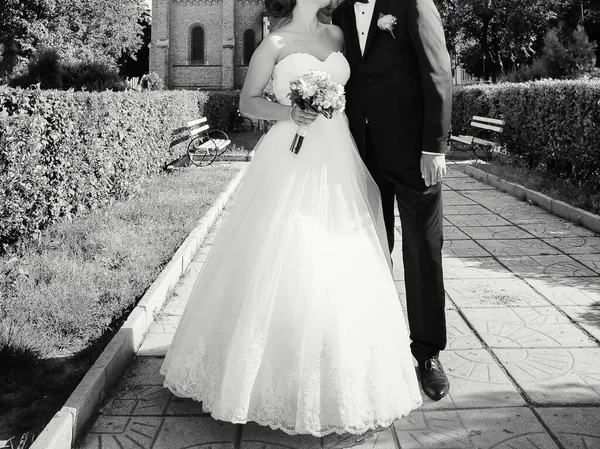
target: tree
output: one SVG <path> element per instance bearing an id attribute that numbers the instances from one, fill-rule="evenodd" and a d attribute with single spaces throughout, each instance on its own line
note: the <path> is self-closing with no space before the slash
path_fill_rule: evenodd
<path id="1" fill-rule="evenodd" d="M 149 72 L 149 57 L 150 51 L 149 47 L 151 40 L 151 17 L 150 12 L 148 9 L 139 20 L 143 28 L 143 35 L 142 44 L 136 54 L 123 54 L 118 62 L 121 74 L 127 78 L 136 77 L 140 78 L 141 77 Z"/>
<path id="2" fill-rule="evenodd" d="M 10 73 L 19 60 L 25 60 L 32 55 L 37 42 L 36 35 L 40 25 L 51 17 L 54 4 L 53 0 L 1 0 L 0 5 L 0 45 L 2 49 L 0 56 L 0 77 Z"/>
<path id="3" fill-rule="evenodd" d="M 0 43 L 4 47 L 2 66 L 4 72 L 10 72 L 15 66 L 28 60 L 36 48 L 48 47 L 56 50 L 62 59 L 68 62 L 95 61 L 116 65 L 118 59 L 124 54 L 135 54 L 142 44 L 143 26 L 140 20 L 146 9 L 145 0 L 1 0 L 0 5 Z"/>
<path id="4" fill-rule="evenodd" d="M 578 23 L 582 23 L 581 10 L 582 5 L 584 10 L 583 21 L 587 29 L 595 29 L 594 24 L 600 23 L 600 2 L 596 0 L 532 0 L 525 2 L 518 0 L 435 0 L 444 22 L 450 52 L 456 55 L 455 59 L 472 75 L 495 80 L 500 73 L 509 71 L 519 66 L 530 64 L 543 47 L 543 39 L 550 28 L 564 23 L 561 34 L 570 38 Z"/>
<path id="5" fill-rule="evenodd" d="M 548 21 L 554 12 L 547 5 L 555 0 L 532 0 L 525 2 L 518 0 L 453 0 L 454 7 L 438 5 L 445 23 L 448 42 L 453 46 L 462 40 L 463 48 L 457 50 L 458 58 L 468 71 L 473 74 L 480 73 L 485 79 L 494 78 L 507 66 L 512 66 L 529 59 L 536 53 L 538 40 L 544 35 Z M 475 52 L 479 50 L 479 58 Z"/>
<path id="6" fill-rule="evenodd" d="M 58 50 L 62 57 L 68 61 L 92 60 L 109 63 L 114 65 L 123 54 L 135 54 L 142 45 L 143 31 L 143 24 L 139 21 L 146 11 L 145 0 L 57 0 L 56 14 L 53 21 L 47 24 L 46 45 Z"/>

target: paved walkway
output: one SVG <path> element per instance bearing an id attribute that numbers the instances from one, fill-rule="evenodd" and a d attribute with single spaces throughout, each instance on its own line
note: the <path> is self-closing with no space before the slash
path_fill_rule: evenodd
<path id="1" fill-rule="evenodd" d="M 100 412 L 99 417 L 81 447 L 86 449 L 133 448 L 173 449 L 193 448 L 296 449 L 327 449 L 352 447 L 386 449 L 459 449 L 468 448 L 537 449 L 546 448 L 583 449 L 600 448 L 600 236 L 500 192 L 465 175 L 454 167 L 445 182 L 445 238 L 444 261 L 447 295 L 449 343 L 441 358 L 451 379 L 451 395 L 436 403 L 429 400 L 418 410 L 392 428 L 362 436 L 332 436 L 321 439 L 303 436 L 292 437 L 252 424 L 244 426 L 218 422 L 203 414 L 199 404 L 175 397 L 163 388 L 159 368 L 185 306 L 189 293 L 210 245 L 202 249 L 165 309 L 153 325 L 136 359 Z M 394 254 L 398 292 L 404 298 L 400 251 Z"/>

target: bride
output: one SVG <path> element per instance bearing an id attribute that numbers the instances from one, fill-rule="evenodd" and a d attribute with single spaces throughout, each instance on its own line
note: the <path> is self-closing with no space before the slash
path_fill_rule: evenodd
<path id="1" fill-rule="evenodd" d="M 334 432 L 359 434 L 378 427 L 386 427 L 422 404 L 404 318 L 393 279 L 378 189 L 361 160 L 342 112 L 329 119 L 292 107 L 288 98 L 290 80 L 316 69 L 326 71 L 336 83 L 345 84 L 351 72 L 343 53 L 343 34 L 337 27 L 318 23 L 317 14 L 330 0 L 266 0 L 266 9 L 274 16 L 292 18 L 286 25 L 266 37 L 252 57 L 239 106 L 244 114 L 277 122 L 262 140 L 237 198 L 207 258 L 161 370 L 166 385 L 175 395 L 201 401 L 203 408 L 215 418 L 234 423 L 254 422 L 292 434 L 323 436 Z M 288 151 L 298 125 L 311 124 L 299 154 Z M 261 98 L 263 91 L 272 76 L 276 103 Z"/>

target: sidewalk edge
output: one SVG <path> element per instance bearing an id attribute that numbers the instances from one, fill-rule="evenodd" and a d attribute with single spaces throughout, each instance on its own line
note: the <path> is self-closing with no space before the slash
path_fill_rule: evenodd
<path id="1" fill-rule="evenodd" d="M 541 208 L 554 215 L 562 218 L 600 234 L 600 216 L 594 214 L 561 201 L 527 188 L 521 185 L 507 181 L 501 178 L 469 165 L 464 165 L 464 172 L 474 178 L 499 190 L 507 193 L 517 198 L 531 203 L 536 206 Z"/>
<path id="2" fill-rule="evenodd" d="M 162 271 L 148 289 L 138 304 L 75 389 L 62 408 L 53 417 L 33 443 L 30 449 L 68 449 L 81 437 L 103 401 L 120 378 L 142 343 L 144 335 L 152 323 L 155 315 L 163 305 L 168 295 L 188 266 L 208 233 L 240 184 L 248 169 L 247 164 L 235 177 L 225 190 L 197 224 L 175 253 Z"/>

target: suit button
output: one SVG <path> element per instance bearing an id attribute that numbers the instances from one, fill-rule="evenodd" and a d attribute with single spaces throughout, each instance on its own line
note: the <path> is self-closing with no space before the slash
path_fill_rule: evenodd
<path id="1" fill-rule="evenodd" d="M 371 82 L 371 78 L 366 78 L 365 81 L 366 83 L 370 83 Z"/>

